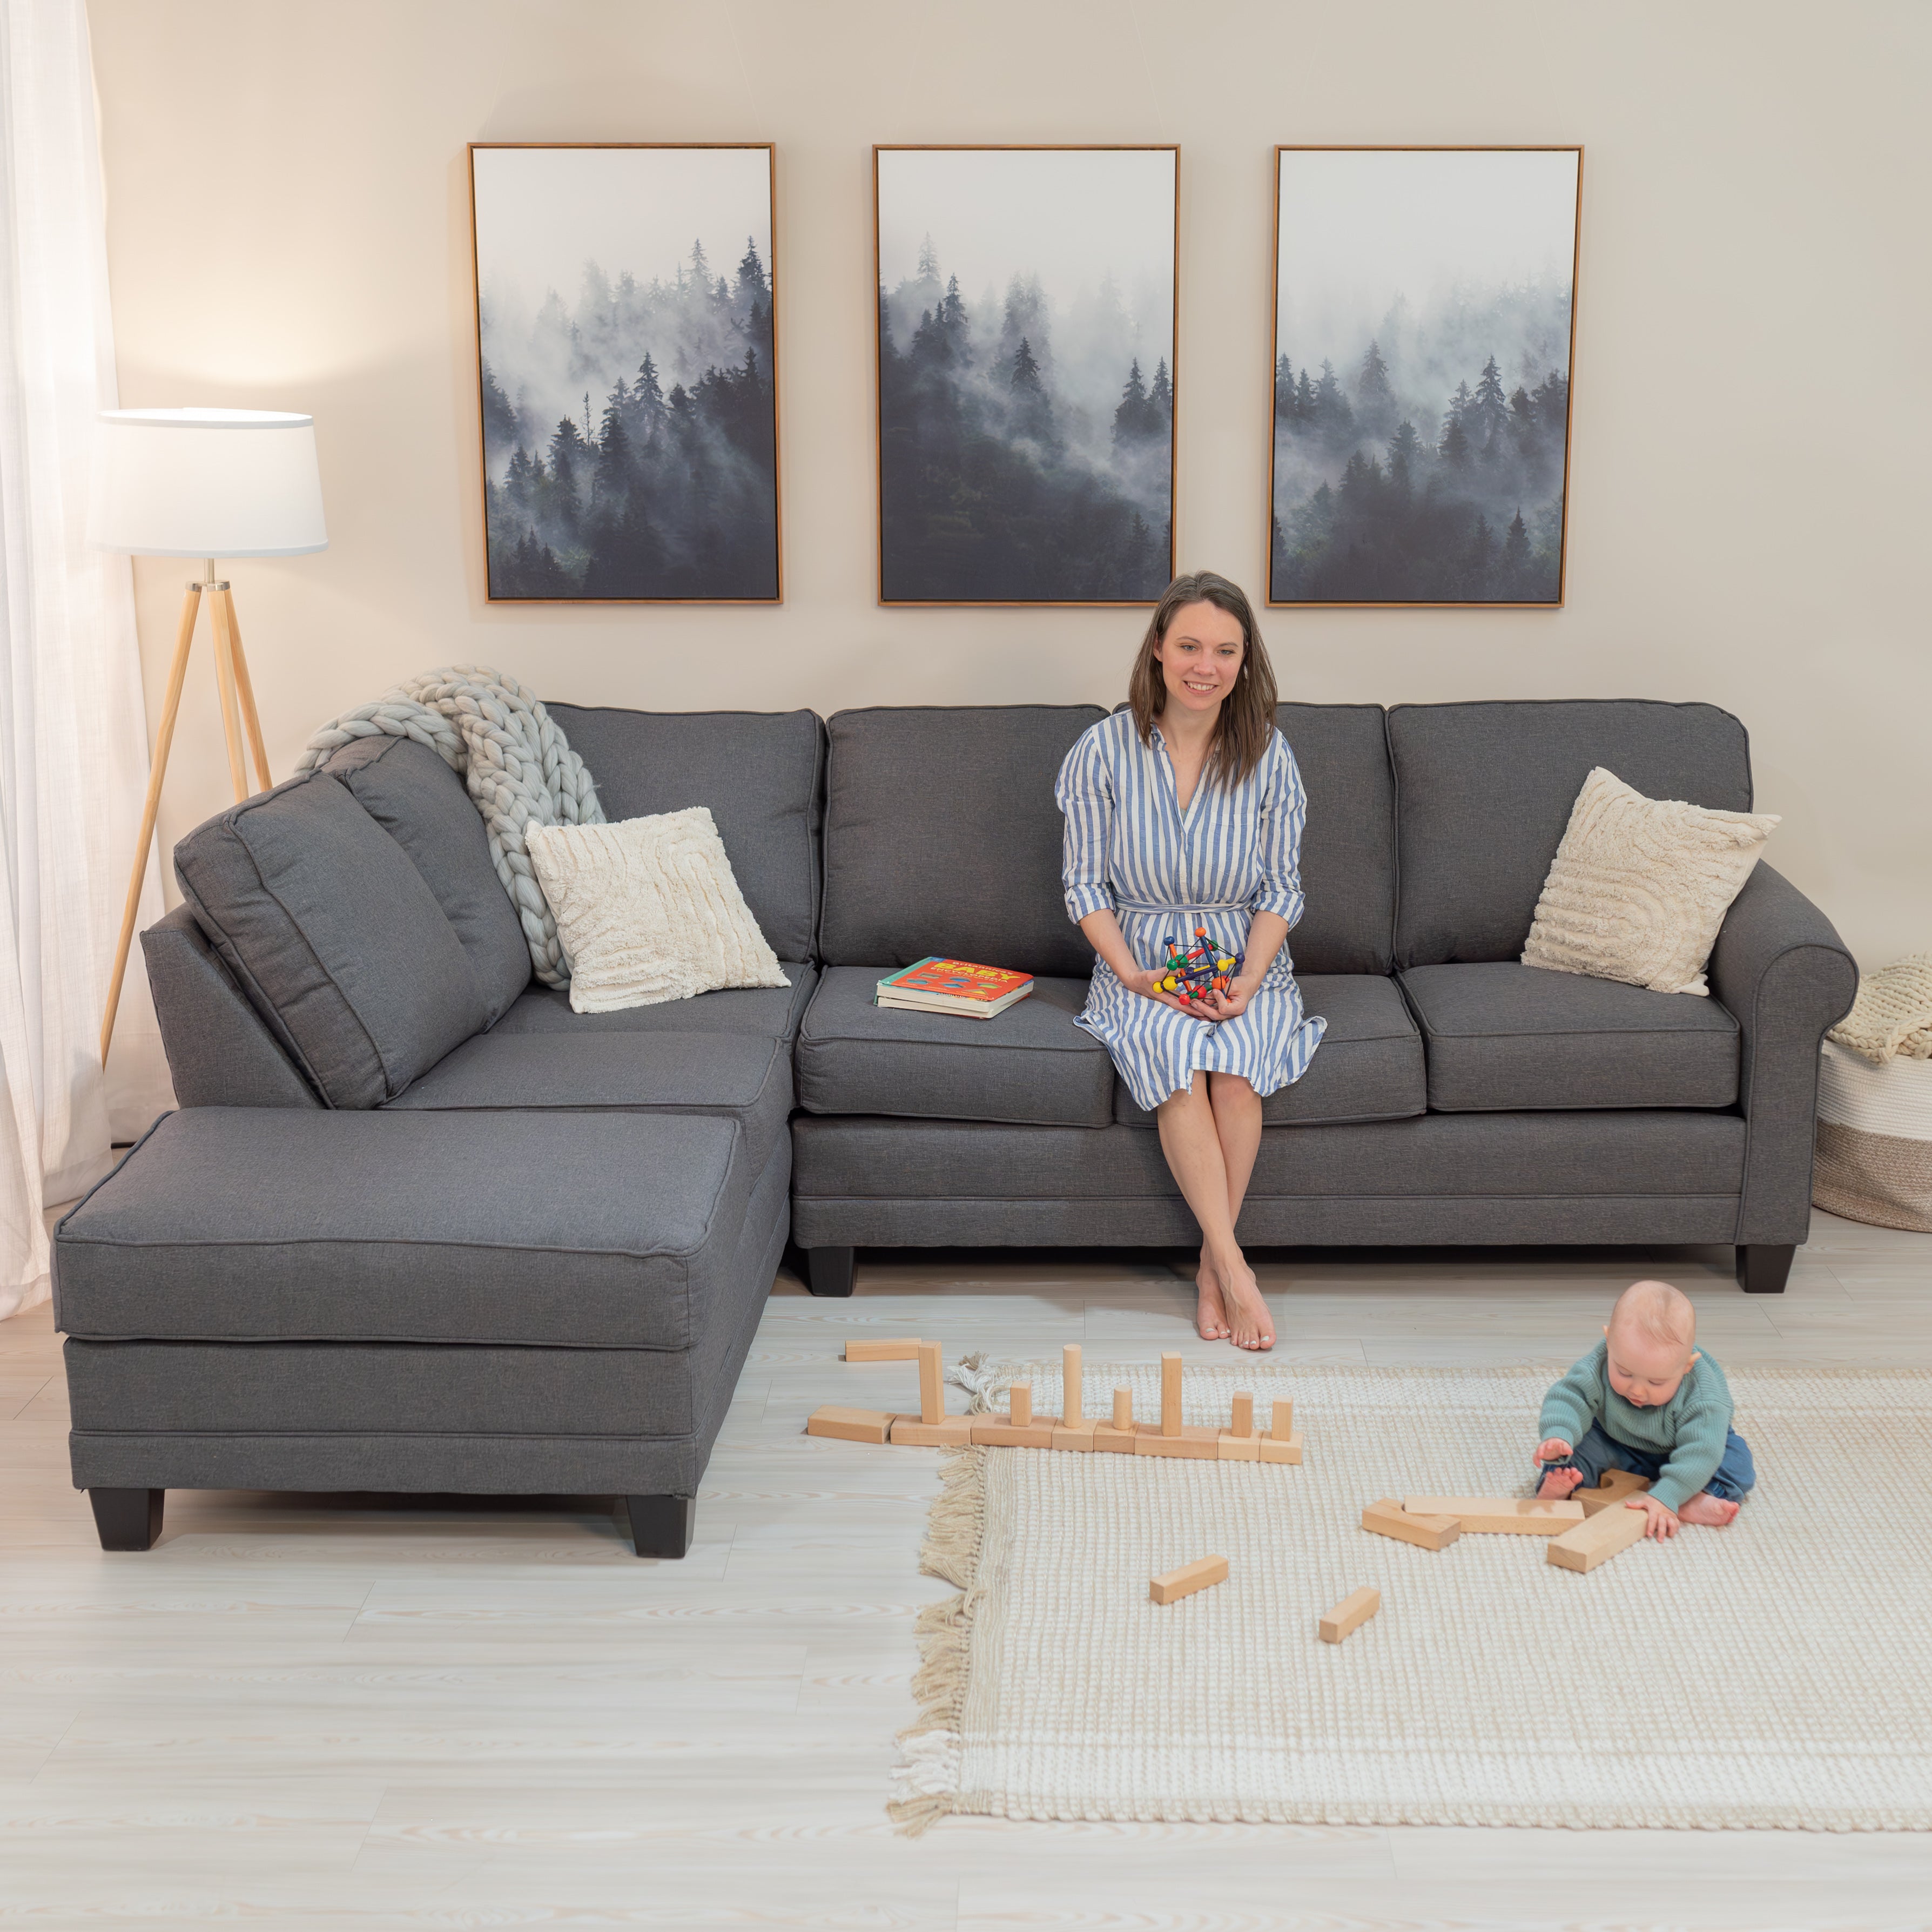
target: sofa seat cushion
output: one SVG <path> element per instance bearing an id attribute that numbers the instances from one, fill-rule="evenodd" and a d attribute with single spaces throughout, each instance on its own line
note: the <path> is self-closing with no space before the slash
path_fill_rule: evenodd
<path id="1" fill-rule="evenodd" d="M 1426 1105 L 1423 1040 L 1393 980 L 1373 974 L 1298 974 L 1305 1013 L 1327 1019 L 1327 1031 L 1301 1079 L 1263 1098 L 1264 1126 L 1317 1125 L 1402 1118 L 1420 1114 Z M 1124 1124 L 1151 1125 L 1154 1116 L 1139 1108 L 1124 1084 L 1117 1089 L 1114 1118 Z"/>
<path id="2" fill-rule="evenodd" d="M 1112 1120 L 1114 1080 L 1111 1058 L 1102 1042 L 1074 1024 L 1088 997 L 1086 980 L 1038 978 L 1030 996 L 988 1020 L 878 1006 L 873 1001 L 876 985 L 894 966 L 828 968 L 806 1012 L 796 1051 L 799 1102 L 807 1111 L 824 1114 L 863 1114 L 1102 1127 Z"/>
<path id="3" fill-rule="evenodd" d="M 576 1014 L 570 1006 L 568 991 L 533 986 L 513 1004 L 492 1030 L 494 1035 L 680 1033 L 746 1034 L 788 1041 L 795 1040 L 818 975 L 809 964 L 781 962 L 788 988 L 727 988 L 681 1000 L 597 1013 Z"/>
<path id="4" fill-rule="evenodd" d="M 386 1111 L 443 1113 L 530 1110 L 716 1114 L 740 1120 L 748 1136 L 754 1164 L 760 1168 L 784 1131 L 794 1101 L 789 1043 L 756 1034 L 691 1034 L 660 1031 L 611 1034 L 482 1034 L 466 1041 L 387 1106 Z"/>
<path id="5" fill-rule="evenodd" d="M 57 1228 L 54 1273 L 58 1326 L 80 1340 L 369 1341 L 682 1349 L 697 1345 L 716 1298 L 724 1293 L 757 1174 L 736 1121 L 705 1115 L 566 1111 L 362 1112 L 198 1108 L 166 1115 Z"/>
<path id="6" fill-rule="evenodd" d="M 1714 998 L 1660 993 L 1619 982 L 1500 962 L 1430 965 L 1406 970 L 1399 977 L 1420 1022 L 1426 1048 L 1428 1106 L 1443 1112 L 1613 1108 L 1715 1108 L 1731 1106 L 1738 1096 L 1740 1036 L 1736 1020 Z"/>

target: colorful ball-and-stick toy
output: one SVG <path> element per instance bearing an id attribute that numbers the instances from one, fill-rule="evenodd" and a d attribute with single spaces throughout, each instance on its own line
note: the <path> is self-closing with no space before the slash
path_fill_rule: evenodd
<path id="1" fill-rule="evenodd" d="M 1204 1002 L 1210 992 L 1223 994 L 1242 966 L 1245 954 L 1224 955 L 1212 943 L 1204 928 L 1196 928 L 1194 943 L 1183 951 L 1172 935 L 1165 940 L 1169 955 L 1156 988 L 1186 1004 Z"/>

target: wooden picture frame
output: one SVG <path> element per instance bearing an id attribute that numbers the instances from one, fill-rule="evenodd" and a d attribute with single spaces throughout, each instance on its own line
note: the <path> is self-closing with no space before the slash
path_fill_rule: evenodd
<path id="1" fill-rule="evenodd" d="M 1270 341 L 1267 600 L 1271 608 L 1561 608 L 1567 569 L 1582 162 L 1582 146 L 1276 146 Z"/>
<path id="2" fill-rule="evenodd" d="M 884 607 L 1136 607 L 1155 604 L 1174 573 L 1174 352 L 1178 334 L 1179 148 L 1174 144 L 879 144 L 873 150 L 878 602 Z"/>
<path id="3" fill-rule="evenodd" d="M 776 335 L 776 153 L 772 142 L 472 142 L 469 152 L 486 599 L 492 603 L 778 603 L 783 599 Z M 565 302 L 573 260 L 576 295 Z"/>

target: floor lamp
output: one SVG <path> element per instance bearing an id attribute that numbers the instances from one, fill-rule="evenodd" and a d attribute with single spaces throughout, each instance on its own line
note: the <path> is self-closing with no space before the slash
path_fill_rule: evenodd
<path id="1" fill-rule="evenodd" d="M 95 547 L 129 554 L 195 557 L 204 560 L 202 577 L 188 581 L 155 746 L 100 1037 L 101 1060 L 107 1059 L 134 932 L 140 894 L 201 603 L 209 602 L 215 673 L 232 781 L 237 801 L 250 795 L 244 753 L 244 732 L 260 790 L 272 782 L 229 583 L 217 577 L 214 560 L 304 554 L 327 546 L 313 424 L 309 415 L 216 409 L 113 410 L 100 418 L 100 452 L 90 534 Z"/>

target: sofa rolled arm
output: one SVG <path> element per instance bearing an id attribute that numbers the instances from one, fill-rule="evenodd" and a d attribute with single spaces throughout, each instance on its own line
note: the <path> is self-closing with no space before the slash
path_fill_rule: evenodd
<path id="1" fill-rule="evenodd" d="M 1745 1168 L 1736 1241 L 1740 1245 L 1801 1244 L 1808 1232 L 1820 1043 L 1825 1032 L 1850 1010 L 1857 992 L 1857 965 L 1826 915 L 1783 876 L 1760 861 L 1729 910 L 1708 964 L 1711 989 L 1737 1020 L 1742 1031 L 1739 1101 L 1747 1122 Z"/>

